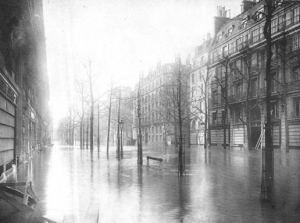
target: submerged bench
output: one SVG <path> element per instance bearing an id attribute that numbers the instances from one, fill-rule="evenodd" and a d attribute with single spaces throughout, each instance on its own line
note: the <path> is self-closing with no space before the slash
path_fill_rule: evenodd
<path id="1" fill-rule="evenodd" d="M 154 161 L 159 161 L 160 162 L 160 166 L 162 166 L 163 159 L 161 158 L 154 157 L 148 156 L 146 156 L 147 160 L 147 165 L 149 165 L 149 159 L 156 160 Z"/>

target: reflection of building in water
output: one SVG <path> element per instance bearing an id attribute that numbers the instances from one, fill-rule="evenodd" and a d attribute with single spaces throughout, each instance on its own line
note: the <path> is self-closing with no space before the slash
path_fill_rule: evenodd
<path id="1" fill-rule="evenodd" d="M 50 124 L 48 106 L 49 94 L 48 79 L 46 71 L 46 59 L 45 40 L 43 20 L 43 9 L 42 1 L 11 1 L 0 3 L 0 42 L 0 130 L 0 175 L 5 169 L 8 170 L 17 159 L 21 163 L 30 157 L 37 145 L 41 143 L 44 137 L 48 137 L 49 133 L 48 128 Z"/>

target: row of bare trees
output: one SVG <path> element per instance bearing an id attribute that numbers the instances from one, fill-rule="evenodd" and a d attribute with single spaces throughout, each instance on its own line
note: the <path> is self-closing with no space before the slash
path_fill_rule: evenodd
<path id="1" fill-rule="evenodd" d="M 81 149 L 87 148 L 93 151 L 96 141 L 98 150 L 100 149 L 100 143 L 105 141 L 101 135 L 107 135 L 107 155 L 109 152 L 109 147 L 111 143 L 114 143 L 115 138 L 113 136 L 119 127 L 118 123 L 120 120 L 120 114 L 126 121 L 128 126 L 130 126 L 131 119 L 129 116 L 128 110 L 133 110 L 130 106 L 132 102 L 131 96 L 120 98 L 122 89 L 111 82 L 110 88 L 102 93 L 99 93 L 99 73 L 96 72 L 90 57 L 85 64 L 83 62 L 83 71 L 84 75 L 74 77 L 73 96 L 69 104 L 69 110 L 66 118 L 61 121 L 59 131 L 60 138 L 69 145 L 74 145 L 77 139 Z M 121 105 L 124 109 L 121 113 Z M 130 100 L 129 104 L 124 102 Z"/>

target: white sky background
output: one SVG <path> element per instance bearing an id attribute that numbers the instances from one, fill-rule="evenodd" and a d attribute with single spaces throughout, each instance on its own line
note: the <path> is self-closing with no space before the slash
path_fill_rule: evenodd
<path id="1" fill-rule="evenodd" d="M 231 10 L 231 18 L 240 13 L 240 7 L 242 0 L 44 0 L 44 17 L 47 41 L 48 73 L 50 82 L 51 102 L 54 117 L 56 120 L 65 114 L 68 102 L 68 87 L 74 75 L 78 77 L 84 76 L 83 67 L 83 62 L 89 58 L 93 61 L 92 72 L 98 74 L 97 90 L 104 92 L 109 85 L 113 74 L 114 81 L 124 85 L 134 86 L 138 79 L 138 75 L 142 70 L 146 74 L 151 67 L 154 69 L 159 58 L 163 63 L 173 62 L 176 54 L 181 54 L 183 61 L 188 54 L 194 55 L 194 48 L 202 43 L 208 32 L 213 32 L 213 16 L 216 16 L 218 4 Z"/>

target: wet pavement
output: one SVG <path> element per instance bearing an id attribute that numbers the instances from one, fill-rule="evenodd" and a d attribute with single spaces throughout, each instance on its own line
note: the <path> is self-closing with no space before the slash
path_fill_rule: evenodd
<path id="1" fill-rule="evenodd" d="M 98 222 L 115 222 L 241 222 L 300 222 L 300 150 L 292 150 L 288 153 L 275 149 L 275 184 L 276 204 L 275 208 L 260 203 L 261 172 L 261 150 L 224 149 L 215 147 L 208 149 L 201 147 L 186 148 L 186 169 L 184 177 L 178 179 L 177 170 L 177 148 L 145 148 L 143 156 L 148 155 L 163 158 L 162 169 L 157 161 L 151 160 L 149 167 L 145 158 L 143 167 L 137 166 L 136 147 L 124 147 L 124 157 L 120 162 L 116 158 L 115 147 L 111 147 L 109 160 L 106 155 L 106 148 L 102 147 L 99 153 L 96 148 L 92 154 L 89 150 L 81 150 L 77 147 L 56 146 L 49 148 L 40 153 L 35 154 L 31 161 L 19 168 L 17 172 L 8 178 L 8 182 L 32 180 L 34 190 L 40 199 L 36 208 L 39 215 L 45 215 L 59 222 Z"/>

